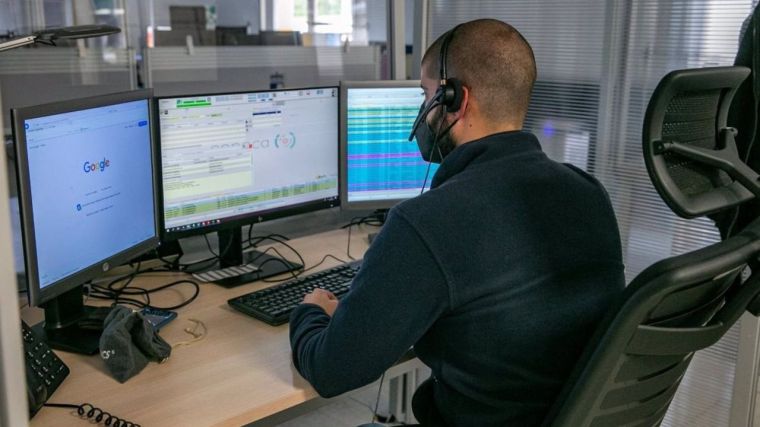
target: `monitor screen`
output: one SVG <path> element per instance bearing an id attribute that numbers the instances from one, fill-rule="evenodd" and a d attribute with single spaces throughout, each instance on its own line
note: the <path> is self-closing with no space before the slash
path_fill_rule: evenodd
<path id="1" fill-rule="evenodd" d="M 151 122 L 150 91 L 137 91 L 14 110 L 14 131 L 16 136 L 22 220 L 28 277 L 33 301 L 37 303 L 60 293 L 58 285 L 67 288 L 79 285 L 115 265 L 122 263 L 157 244 L 158 234 Z"/>
<path id="2" fill-rule="evenodd" d="M 159 241 L 158 192 L 150 90 L 140 90 L 16 109 L 12 110 L 24 255 L 30 304 L 45 308 L 45 322 L 37 326 L 53 348 L 87 354 L 97 353 L 101 330 L 81 326 L 85 324 L 100 324 L 109 307 L 84 306 L 84 284 L 156 247 Z"/>
<path id="3" fill-rule="evenodd" d="M 424 97 L 419 81 L 404 81 L 341 82 L 341 158 L 343 174 L 342 206 L 348 208 L 388 208 L 401 201 L 419 195 L 425 182 L 427 187 L 437 168 L 437 164 L 430 165 L 422 159 L 415 141 L 409 142 L 408 138 Z"/>
<path id="4" fill-rule="evenodd" d="M 338 205 L 338 96 L 336 87 L 317 88 L 159 98 L 158 105 L 161 155 L 165 238 L 178 237 L 218 230 L 282 216 Z"/>

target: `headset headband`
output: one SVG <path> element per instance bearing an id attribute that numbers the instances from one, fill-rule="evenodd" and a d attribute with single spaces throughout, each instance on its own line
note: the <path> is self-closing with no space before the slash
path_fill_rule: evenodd
<path id="1" fill-rule="evenodd" d="M 448 78 L 447 69 L 447 61 L 448 51 L 450 44 L 455 32 L 463 24 L 458 24 L 447 33 L 442 42 L 439 58 L 440 86 L 444 86 L 446 83 Z"/>

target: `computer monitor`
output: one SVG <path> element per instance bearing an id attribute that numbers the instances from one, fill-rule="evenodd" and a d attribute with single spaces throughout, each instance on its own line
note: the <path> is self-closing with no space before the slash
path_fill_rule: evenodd
<path id="1" fill-rule="evenodd" d="M 301 46 L 303 43 L 301 33 L 297 31 L 259 31 L 259 40 L 261 45 L 276 46 Z"/>
<path id="2" fill-rule="evenodd" d="M 42 331 L 53 348 L 90 354 L 97 352 L 100 331 L 82 327 L 93 308 L 83 306 L 83 284 L 157 246 L 159 241 L 157 183 L 153 139 L 151 90 L 142 90 L 16 109 L 12 110 L 25 262 L 30 304 L 45 308 L 45 321 Z"/>
<path id="3" fill-rule="evenodd" d="M 162 239 L 166 241 L 217 231 L 219 238 L 220 268 L 244 265 L 255 268 L 252 272 L 214 281 L 225 286 L 234 286 L 302 267 L 269 254 L 243 251 L 241 227 L 266 220 L 338 206 L 338 87 L 319 87 L 314 88 L 259 91 L 158 98 L 158 105 L 164 225 Z"/>
<path id="4" fill-rule="evenodd" d="M 424 97 L 419 80 L 402 81 L 349 81 L 341 82 L 340 90 L 341 120 L 340 150 L 342 183 L 341 188 L 341 207 L 348 209 L 387 209 L 401 201 L 419 195 L 424 187 L 428 187 L 438 165 L 423 161 L 415 141 L 409 142 L 408 138 Z"/>

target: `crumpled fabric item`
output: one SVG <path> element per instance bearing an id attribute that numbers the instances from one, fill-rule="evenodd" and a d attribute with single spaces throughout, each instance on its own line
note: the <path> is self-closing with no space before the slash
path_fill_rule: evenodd
<path id="1" fill-rule="evenodd" d="M 149 361 L 162 362 L 168 358 L 171 352 L 171 347 L 164 339 L 159 336 L 142 314 L 123 306 L 114 306 L 104 322 L 104 329 L 99 342 L 100 354 L 112 376 L 117 380 L 122 383 L 142 371 Z"/>

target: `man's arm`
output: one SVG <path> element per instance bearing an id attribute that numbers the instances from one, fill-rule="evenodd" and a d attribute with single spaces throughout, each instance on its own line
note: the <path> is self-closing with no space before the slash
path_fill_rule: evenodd
<path id="1" fill-rule="evenodd" d="M 340 303 L 331 318 L 317 305 L 303 304 L 295 309 L 290 320 L 290 333 L 294 364 L 298 370 L 323 397 L 331 397 L 367 384 L 375 380 L 411 347 L 449 307 L 449 290 L 443 272 L 423 239 L 395 208 L 389 216 L 384 227 L 365 255 L 362 267 L 352 283 L 351 290 Z"/>

